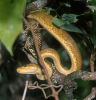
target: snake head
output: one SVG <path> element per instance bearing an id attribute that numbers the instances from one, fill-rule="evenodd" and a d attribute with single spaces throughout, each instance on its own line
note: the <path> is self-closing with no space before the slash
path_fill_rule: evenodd
<path id="1" fill-rule="evenodd" d="M 41 74 L 41 70 L 39 66 L 36 64 L 29 64 L 22 66 L 18 68 L 17 67 L 17 72 L 21 74 L 37 74 L 35 75 Z"/>
<path id="2" fill-rule="evenodd" d="M 37 78 L 41 80 L 45 80 L 46 79 L 44 75 L 43 76 L 42 71 L 40 67 L 36 64 L 35 64 L 31 63 L 33 64 L 29 64 L 19 67 L 18 69 L 17 67 L 17 72 L 21 74 L 36 74 Z"/>

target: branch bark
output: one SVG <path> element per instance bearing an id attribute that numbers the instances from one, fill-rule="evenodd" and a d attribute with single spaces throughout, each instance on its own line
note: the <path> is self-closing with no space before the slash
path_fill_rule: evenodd
<path id="1" fill-rule="evenodd" d="M 37 40 L 36 40 L 34 32 L 32 27 L 24 17 L 23 18 L 23 19 L 25 23 L 30 30 L 32 34 L 33 38 L 34 44 L 36 48 L 37 53 L 40 65 L 42 66 L 47 77 L 47 78 L 49 85 L 52 85 L 52 83 L 47 70 L 42 58 L 40 53 L 40 49 L 39 51 Z M 59 94 L 55 91 L 54 87 L 50 87 L 52 91 L 53 97 L 54 95 L 55 100 L 59 100 L 58 95 Z"/>

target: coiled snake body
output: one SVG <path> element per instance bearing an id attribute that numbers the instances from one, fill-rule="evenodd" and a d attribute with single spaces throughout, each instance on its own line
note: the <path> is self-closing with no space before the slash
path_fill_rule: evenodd
<path id="1" fill-rule="evenodd" d="M 82 60 L 80 52 L 75 42 L 69 34 L 65 31 L 60 28 L 57 27 L 52 24 L 52 16 L 48 15 L 46 12 L 40 11 L 36 11 L 38 12 L 35 12 L 31 14 L 28 16 L 29 18 L 34 19 L 40 23 L 47 31 L 49 31 L 50 34 L 59 41 L 64 48 L 65 48 L 69 55 L 71 60 L 71 68 L 69 69 L 66 68 L 61 64 L 59 55 L 58 54 L 54 49 L 49 48 L 42 50 L 41 51 L 41 55 L 48 71 L 50 78 L 53 72 L 52 68 L 51 67 L 49 63 L 44 60 L 47 57 L 49 57 L 53 59 L 55 65 L 57 70 L 61 73 L 65 75 L 67 75 L 74 71 L 81 69 L 82 64 Z M 28 64 L 28 66 L 27 64 L 25 68 L 24 66 L 18 68 L 17 71 L 18 72 L 22 74 L 36 74 L 36 75 L 40 80 L 44 80 L 45 78 L 45 77 L 42 73 L 42 71 L 40 67 L 38 65 L 34 64 Z"/>

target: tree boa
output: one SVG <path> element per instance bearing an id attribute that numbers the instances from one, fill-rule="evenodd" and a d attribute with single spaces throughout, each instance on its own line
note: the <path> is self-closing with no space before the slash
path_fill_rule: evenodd
<path id="1" fill-rule="evenodd" d="M 44 60 L 45 58 L 49 57 L 53 59 L 54 63 L 54 64 L 56 67 L 56 68 L 61 74 L 66 75 L 67 75 L 73 72 L 74 71 L 81 69 L 82 65 L 82 58 L 79 50 L 75 42 L 69 34 L 64 30 L 55 26 L 54 24 L 53 26 L 52 20 L 52 16 L 47 14 L 46 12 L 42 11 L 38 11 L 34 12 L 28 16 L 28 18 L 35 20 L 41 24 L 54 38 L 58 40 L 65 49 L 69 55 L 71 60 L 71 65 L 70 69 L 68 69 L 64 66 L 61 63 L 60 58 L 57 52 L 53 49 L 49 48 L 41 50 L 41 55 L 48 71 L 50 78 L 52 75 L 53 71 L 52 67 L 49 63 Z M 35 64 L 27 64 L 29 65 L 19 67 L 18 69 L 17 67 L 17 72 L 23 74 L 36 74 L 37 78 L 41 80 L 45 80 L 46 78 L 44 74 L 43 75 L 42 70 L 39 65 Z"/>

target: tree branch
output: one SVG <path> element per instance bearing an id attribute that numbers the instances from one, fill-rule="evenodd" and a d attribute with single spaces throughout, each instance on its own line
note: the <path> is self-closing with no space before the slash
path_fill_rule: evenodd
<path id="1" fill-rule="evenodd" d="M 52 83 L 47 70 L 42 58 L 40 53 L 40 49 L 39 51 L 37 40 L 36 40 L 34 32 L 32 27 L 24 17 L 23 18 L 23 19 L 25 23 L 30 30 L 32 34 L 35 47 L 36 47 L 37 54 L 39 59 L 39 62 L 43 68 L 45 73 L 46 74 L 49 85 L 52 85 Z M 59 100 L 58 95 L 59 94 L 55 91 L 54 87 L 50 87 L 52 91 L 53 97 L 54 95 L 55 100 Z"/>

